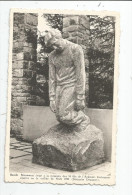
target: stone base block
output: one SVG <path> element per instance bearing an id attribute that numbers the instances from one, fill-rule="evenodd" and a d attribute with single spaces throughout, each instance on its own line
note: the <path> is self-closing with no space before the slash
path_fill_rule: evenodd
<path id="1" fill-rule="evenodd" d="M 89 124 L 85 130 L 83 130 L 73 127 L 65 126 L 61 124 L 58 124 L 53 127 L 45 134 L 39 138 L 34 141 L 32 145 L 33 157 L 33 163 L 35 163 L 54 168 L 59 169 L 70 171 L 75 171 L 87 168 L 103 162 L 104 160 L 104 156 L 103 147 L 104 143 L 103 138 L 102 131 L 94 126 L 94 125 Z"/>

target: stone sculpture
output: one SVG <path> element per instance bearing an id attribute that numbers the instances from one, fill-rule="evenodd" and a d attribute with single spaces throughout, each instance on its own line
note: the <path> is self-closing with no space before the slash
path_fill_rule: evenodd
<path id="1" fill-rule="evenodd" d="M 88 116 L 84 113 L 85 103 L 85 71 L 84 56 L 82 48 L 77 44 L 71 42 L 67 40 L 63 39 L 61 34 L 58 30 L 54 29 L 46 33 L 45 39 L 45 43 L 51 47 L 51 45 L 54 49 L 49 56 L 49 90 L 50 106 L 51 110 L 55 113 L 59 124 L 53 127 L 45 134 L 41 137 L 37 139 L 33 142 L 33 162 L 47 166 L 70 171 L 76 171 L 103 162 L 104 158 L 103 145 L 104 143 L 103 138 L 102 131 L 90 124 L 90 120 Z"/>

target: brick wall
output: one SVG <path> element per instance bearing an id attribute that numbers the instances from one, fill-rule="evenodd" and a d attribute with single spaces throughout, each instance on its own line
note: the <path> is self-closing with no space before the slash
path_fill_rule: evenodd
<path id="1" fill-rule="evenodd" d="M 70 41 L 78 44 L 82 46 L 84 53 L 85 60 L 86 74 L 86 103 L 88 106 L 89 88 L 89 63 L 88 59 L 87 52 L 89 41 L 90 29 L 89 18 L 88 16 L 76 15 L 77 16 L 69 15 L 64 15 L 63 22 L 63 38 L 64 38 Z"/>
<path id="2" fill-rule="evenodd" d="M 32 105 L 36 104 L 36 97 L 34 93 L 34 84 L 36 80 L 36 67 L 37 55 L 36 51 L 37 45 L 37 29 L 38 19 L 37 14 L 15 13 L 14 14 L 13 35 L 12 62 L 12 89 L 11 110 L 11 133 L 15 134 L 17 138 L 21 138 L 22 140 L 23 122 L 23 106 L 29 104 L 27 105 Z"/>

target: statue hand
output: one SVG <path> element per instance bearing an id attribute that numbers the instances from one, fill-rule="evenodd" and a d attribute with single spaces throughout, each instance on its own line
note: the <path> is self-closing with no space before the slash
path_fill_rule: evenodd
<path id="1" fill-rule="evenodd" d="M 56 111 L 56 105 L 55 100 L 51 100 L 50 103 L 50 107 L 51 111 L 55 113 Z"/>
<path id="2" fill-rule="evenodd" d="M 77 111 L 82 110 L 85 108 L 85 101 L 83 100 L 78 100 L 77 98 L 76 103 L 76 109 Z"/>

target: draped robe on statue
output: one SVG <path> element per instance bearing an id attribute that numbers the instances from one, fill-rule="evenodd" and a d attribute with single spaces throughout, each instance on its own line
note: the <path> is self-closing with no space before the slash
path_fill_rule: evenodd
<path id="1" fill-rule="evenodd" d="M 59 53 L 54 50 L 49 56 L 49 96 L 50 100 L 55 100 L 56 104 L 56 116 L 58 121 L 65 124 L 70 125 L 76 125 L 81 124 L 85 126 L 85 125 L 89 123 L 89 117 L 85 115 L 83 111 L 81 110 L 77 111 L 76 107 L 76 103 L 75 105 L 77 99 L 82 100 L 86 99 L 85 98 L 85 71 L 84 56 L 82 48 L 78 45 L 65 40 L 65 46 L 62 52 Z"/>

